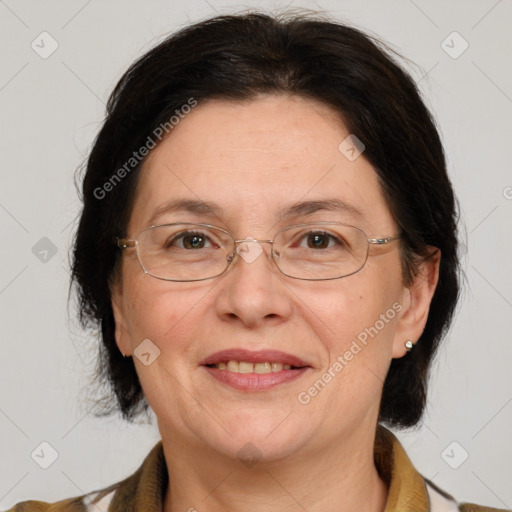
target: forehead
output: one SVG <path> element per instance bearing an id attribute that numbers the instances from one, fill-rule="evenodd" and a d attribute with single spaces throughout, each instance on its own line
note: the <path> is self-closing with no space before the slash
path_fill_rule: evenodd
<path id="1" fill-rule="evenodd" d="M 361 227 L 367 227 L 373 223 L 390 226 L 392 220 L 375 172 L 363 155 L 355 159 L 347 157 L 347 153 L 340 150 L 340 145 L 350 135 L 338 114 L 330 107 L 318 101 L 292 96 L 266 96 L 243 102 L 211 100 L 200 103 L 174 127 L 170 133 L 148 156 L 142 170 L 130 225 L 135 229 L 144 228 L 159 216 L 189 214 L 175 209 L 166 212 L 166 205 L 189 201 L 211 203 L 219 207 L 213 214 L 206 211 L 202 214 L 217 217 L 219 223 L 232 227 L 245 222 L 261 228 L 279 219 L 285 211 L 299 213 L 307 210 L 290 208 L 297 202 L 335 200 L 348 206 L 337 213 L 351 219 L 349 209 L 358 210 Z"/>

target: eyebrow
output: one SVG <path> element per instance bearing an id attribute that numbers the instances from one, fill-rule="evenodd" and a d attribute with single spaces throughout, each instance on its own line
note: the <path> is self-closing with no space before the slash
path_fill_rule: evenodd
<path id="1" fill-rule="evenodd" d="M 362 212 L 354 206 L 336 198 L 304 201 L 286 205 L 284 208 L 276 217 L 279 221 L 295 216 L 306 215 L 311 215 L 320 211 L 328 211 L 348 214 L 354 217 L 363 217 Z M 153 224 L 161 216 L 168 213 L 177 212 L 186 212 L 198 215 L 207 215 L 219 217 L 223 217 L 224 209 L 214 202 L 188 199 L 182 199 L 178 200 L 172 200 L 165 203 L 157 208 L 151 217 L 150 224 Z"/>
<path id="2" fill-rule="evenodd" d="M 222 216 L 223 210 L 220 206 L 215 203 L 188 199 L 183 199 L 179 200 L 172 200 L 165 203 L 157 208 L 152 215 L 150 219 L 150 224 L 153 224 L 161 216 L 168 213 L 183 211 L 199 215 L 207 215 Z"/>
<path id="3" fill-rule="evenodd" d="M 355 217 L 362 217 L 363 215 L 361 211 L 354 206 L 347 203 L 339 199 L 333 198 L 332 199 L 304 201 L 288 205 L 284 209 L 279 216 L 280 221 L 289 217 L 301 215 L 309 215 L 321 211 L 328 211 L 345 213 Z"/>

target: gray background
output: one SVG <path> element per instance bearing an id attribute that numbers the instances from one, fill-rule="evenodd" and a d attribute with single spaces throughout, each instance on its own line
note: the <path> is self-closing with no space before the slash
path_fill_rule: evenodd
<path id="1" fill-rule="evenodd" d="M 85 157 L 103 117 L 105 99 L 126 67 L 167 33 L 198 19 L 252 7 L 274 9 L 287 3 L 266 2 L 238 3 L 218 0 L 156 1 L 67 1 L 33 2 L 8 0 L 0 2 L 1 37 L 0 106 L 2 114 L 0 216 L 2 231 L 0 281 L 1 328 L 0 387 L 0 509 L 30 498 L 52 501 L 74 496 L 118 481 L 133 472 L 160 437 L 155 425 L 126 425 L 117 418 L 97 419 L 88 414 L 87 390 L 88 374 L 93 370 L 97 340 L 78 329 L 73 308 L 67 305 L 69 268 L 68 255 L 79 205 L 73 182 L 75 169 Z M 383 1 L 321 0 L 317 3 L 295 0 L 289 7 L 320 8 L 377 34 L 418 65 L 410 67 L 440 125 L 448 157 L 449 171 L 461 204 L 463 240 L 468 250 L 463 262 L 467 280 L 459 312 L 433 369 L 428 409 L 420 429 L 398 434 L 418 470 L 458 499 L 500 507 L 512 508 L 512 393 L 511 364 L 512 274 L 510 269 L 512 202 L 511 144 L 512 76 L 510 63 L 512 6 L 510 0 L 444 1 L 409 0 Z M 42 469 L 30 455 L 45 440 L 58 452 L 58 457 L 48 469 Z M 53 42 L 41 32 L 47 31 L 59 46 L 55 52 L 45 59 L 31 47 L 32 41 L 40 53 L 49 51 Z M 454 59 L 466 43 L 470 47 Z"/>

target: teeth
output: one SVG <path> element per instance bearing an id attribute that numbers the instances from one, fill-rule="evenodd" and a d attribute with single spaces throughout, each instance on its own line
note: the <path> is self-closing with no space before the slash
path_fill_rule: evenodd
<path id="1" fill-rule="evenodd" d="M 254 363 L 242 361 L 231 361 L 226 362 L 221 362 L 215 365 L 216 368 L 222 370 L 226 370 L 237 373 L 253 373 L 264 374 L 274 372 L 279 372 L 283 370 L 290 370 L 292 365 L 273 362 L 264 362 Z"/>
<path id="2" fill-rule="evenodd" d="M 239 362 L 238 365 L 238 372 L 241 373 L 253 373 L 254 369 L 254 364 L 247 362 Z"/>
<path id="3" fill-rule="evenodd" d="M 254 366 L 254 373 L 270 373 L 271 371 L 271 364 L 267 362 L 263 362 L 265 363 L 255 363 Z"/>
<path id="4" fill-rule="evenodd" d="M 239 363 L 236 361 L 229 361 L 227 364 L 227 369 L 230 371 L 237 373 L 239 372 Z"/>

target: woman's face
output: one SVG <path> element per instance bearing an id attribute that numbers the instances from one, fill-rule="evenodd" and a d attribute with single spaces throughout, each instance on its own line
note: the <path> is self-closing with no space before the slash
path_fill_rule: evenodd
<path id="1" fill-rule="evenodd" d="M 240 257 L 226 273 L 209 281 L 175 282 L 160 280 L 142 272 L 134 250 L 124 251 L 121 277 L 113 292 L 117 342 L 124 354 L 132 354 L 146 398 L 156 414 L 162 438 L 173 436 L 194 446 L 213 449 L 233 457 L 250 441 L 262 456 L 270 460 L 297 453 L 327 449 L 335 439 L 375 430 L 382 387 L 391 359 L 405 355 L 404 341 L 420 337 L 426 313 L 413 308 L 423 304 L 427 310 L 431 292 L 409 291 L 402 283 L 398 241 L 384 246 L 371 245 L 367 263 L 358 273 L 341 279 L 312 281 L 294 279 L 281 274 L 270 259 L 268 243 L 253 262 Z M 271 239 L 280 228 L 304 222 L 333 221 L 361 227 L 370 238 L 397 235 L 397 227 L 386 204 L 375 172 L 362 153 L 357 159 L 342 143 L 349 134 L 332 108 L 321 103 L 292 96 L 268 96 L 245 102 L 209 101 L 198 104 L 149 155 L 142 172 L 128 229 L 131 239 L 149 225 L 184 222 L 213 224 L 228 230 L 236 238 Z M 306 369 L 275 371 L 275 385 L 269 385 L 269 376 L 258 377 L 250 366 L 244 382 L 257 386 L 237 385 L 239 375 L 225 381 L 215 376 L 232 369 L 213 369 L 201 364 L 209 357 L 222 350 L 247 351 L 231 357 L 243 361 L 255 355 L 271 363 L 297 358 L 305 363 Z M 281 219 L 282 210 L 298 202 L 337 200 L 349 207 L 344 209 L 305 209 L 300 213 Z M 219 210 L 214 213 L 162 208 L 177 199 L 215 203 Z M 133 353 L 144 340 L 143 351 L 150 354 L 143 362 Z M 282 357 L 264 351 L 280 351 Z"/>

